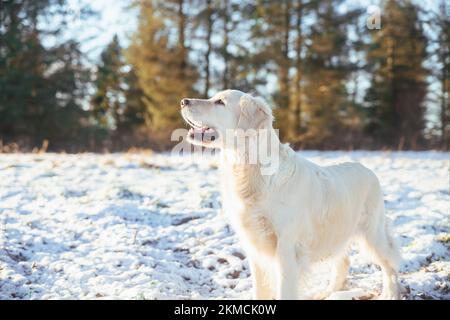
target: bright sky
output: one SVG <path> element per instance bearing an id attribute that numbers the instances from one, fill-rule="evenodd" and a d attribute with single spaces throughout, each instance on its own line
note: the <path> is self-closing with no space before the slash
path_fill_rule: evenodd
<path id="1" fill-rule="evenodd" d="M 93 1 L 85 0 L 69 0 L 69 4 L 76 13 L 82 4 L 89 4 L 92 9 L 98 13 L 98 18 L 92 18 L 87 21 L 78 19 L 72 22 L 69 27 L 71 36 L 75 36 L 82 44 L 82 50 L 88 53 L 91 60 L 97 59 L 101 51 L 111 40 L 114 35 L 118 35 L 122 46 L 127 44 L 129 38 L 136 26 L 136 10 L 129 8 L 131 0 L 97 0 Z"/>

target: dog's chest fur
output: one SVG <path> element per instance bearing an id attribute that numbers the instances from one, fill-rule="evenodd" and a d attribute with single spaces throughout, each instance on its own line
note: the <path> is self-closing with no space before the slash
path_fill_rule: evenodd
<path id="1" fill-rule="evenodd" d="M 270 212 L 266 212 L 264 204 L 267 190 L 264 186 L 264 181 L 259 171 L 259 167 L 255 165 L 231 165 L 222 169 L 223 179 L 222 194 L 224 209 L 228 218 L 231 219 L 231 223 L 246 247 L 245 249 L 272 256 L 275 252 L 277 241 L 277 237 L 270 218 Z"/>

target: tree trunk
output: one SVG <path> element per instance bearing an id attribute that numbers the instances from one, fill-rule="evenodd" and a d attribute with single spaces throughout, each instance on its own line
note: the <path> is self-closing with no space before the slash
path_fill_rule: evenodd
<path id="1" fill-rule="evenodd" d="M 187 64 L 187 51 L 185 41 L 186 15 L 185 17 L 184 10 L 184 0 L 178 0 L 178 39 L 179 43 L 178 44 L 180 52 L 180 70 L 181 76 L 185 76 Z"/>
<path id="2" fill-rule="evenodd" d="M 301 123 L 302 101 L 302 89 L 301 85 L 302 77 L 302 59 L 301 55 L 303 43 L 302 32 L 302 27 L 303 5 L 302 0 L 298 0 L 296 10 L 296 28 L 295 28 L 297 36 L 296 41 L 296 65 L 295 88 L 295 103 L 292 104 L 291 117 L 291 138 L 297 140 L 300 134 Z"/>
<path id="3" fill-rule="evenodd" d="M 441 135 L 441 145 L 444 150 L 448 150 L 450 148 L 449 133 L 447 128 L 449 119 L 450 111 L 450 102 L 449 100 L 450 92 L 449 92 L 450 84 L 447 82 L 450 81 L 450 66 L 448 62 L 448 57 L 450 53 L 449 43 L 450 41 L 450 34 L 449 30 L 445 28 L 446 23 L 449 18 L 447 13 L 447 9 L 445 1 L 442 1 L 440 8 L 441 10 L 441 26 L 440 45 L 440 59 L 442 64 L 441 83 L 440 123 Z"/>
<path id="4" fill-rule="evenodd" d="M 203 94 L 204 98 L 207 98 L 208 96 L 209 91 L 210 87 L 210 56 L 212 48 L 212 41 L 213 21 L 212 16 L 213 12 L 212 7 L 212 0 L 206 0 L 207 8 L 207 36 L 206 34 L 207 49 L 205 55 L 205 85 Z"/>
<path id="5" fill-rule="evenodd" d="M 280 106 L 278 107 L 285 109 L 287 114 L 287 139 L 292 138 L 292 121 L 290 121 L 290 84 L 289 73 L 290 61 L 288 56 L 290 47 L 289 46 L 291 24 L 290 23 L 290 13 L 291 5 L 290 0 L 285 0 L 283 4 L 283 19 L 284 19 L 282 28 L 283 32 L 283 36 L 282 40 L 280 61 L 279 66 L 279 79 L 280 101 L 279 99 Z"/>
<path id="6" fill-rule="evenodd" d="M 441 140 L 442 146 L 444 149 L 448 148 L 447 135 L 447 110 L 449 107 L 448 103 L 446 100 L 446 85 L 448 74 L 446 68 L 447 70 L 445 63 L 445 56 L 442 57 L 444 63 L 443 70 L 441 77 L 441 85 L 442 89 L 441 96 L 440 124 L 441 130 Z"/>
<path id="7" fill-rule="evenodd" d="M 229 0 L 224 0 L 223 3 L 224 6 L 223 11 L 224 26 L 223 27 L 224 38 L 222 50 L 223 54 L 224 63 L 225 67 L 224 68 L 222 80 L 223 84 L 223 88 L 221 89 L 228 89 L 229 85 L 229 58 L 230 58 L 228 53 L 229 37 L 229 31 L 228 27 L 229 19 L 228 15 L 229 11 Z"/>

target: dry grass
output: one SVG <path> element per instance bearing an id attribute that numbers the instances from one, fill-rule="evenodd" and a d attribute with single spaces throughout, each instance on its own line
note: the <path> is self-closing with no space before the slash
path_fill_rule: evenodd
<path id="1" fill-rule="evenodd" d="M 0 139 L 0 153 L 26 153 L 30 152 L 22 148 L 19 144 L 14 142 L 6 144 L 3 143 L 3 140 Z M 36 154 L 42 154 L 47 152 L 49 145 L 49 141 L 46 139 L 44 139 L 40 147 L 34 147 L 31 151 L 31 153 Z"/>

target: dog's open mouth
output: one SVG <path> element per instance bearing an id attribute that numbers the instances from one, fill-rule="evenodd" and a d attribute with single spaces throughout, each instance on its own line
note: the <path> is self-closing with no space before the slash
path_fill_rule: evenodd
<path id="1" fill-rule="evenodd" d="M 218 137 L 218 132 L 213 128 L 208 126 L 204 126 L 196 123 L 186 118 L 185 119 L 191 127 L 188 133 L 188 135 L 190 139 L 204 142 L 210 142 L 215 141 Z"/>

